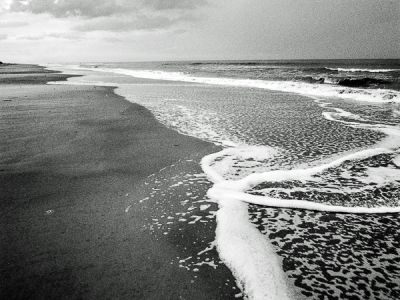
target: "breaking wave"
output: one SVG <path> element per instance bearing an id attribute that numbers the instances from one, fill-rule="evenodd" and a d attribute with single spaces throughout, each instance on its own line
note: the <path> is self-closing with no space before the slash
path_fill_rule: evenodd
<path id="1" fill-rule="evenodd" d="M 380 73 L 393 72 L 400 71 L 400 69 L 374 69 L 356 68 L 332 68 L 326 67 L 325 69 L 333 71 L 344 72 L 361 72 L 376 73 Z"/>
<path id="2" fill-rule="evenodd" d="M 221 85 L 239 87 L 245 87 L 266 89 L 300 94 L 308 96 L 317 96 L 322 97 L 348 99 L 369 102 L 400 102 L 400 92 L 395 90 L 383 89 L 367 89 L 344 87 L 326 84 L 327 85 L 314 84 L 291 81 L 273 81 L 250 79 L 222 78 L 214 77 L 203 77 L 193 76 L 179 72 L 171 72 L 148 70 L 133 70 L 118 68 L 114 69 L 104 68 L 97 68 L 96 71 L 110 72 L 140 78 L 171 81 L 176 81 L 217 85 Z M 88 70 L 94 70 L 92 67 Z"/>

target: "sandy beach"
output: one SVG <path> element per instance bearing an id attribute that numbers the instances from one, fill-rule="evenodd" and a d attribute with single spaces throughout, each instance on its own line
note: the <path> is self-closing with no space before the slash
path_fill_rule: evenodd
<path id="1" fill-rule="evenodd" d="M 213 299 L 232 298 L 237 292 L 231 272 L 221 264 L 217 269 L 201 268 L 194 279 L 193 273 L 179 266 L 176 258 L 193 256 L 214 240 L 215 221 L 185 226 L 171 230 L 169 235 L 157 234 L 148 229 L 148 220 L 155 217 L 162 204 L 172 215 L 177 204 L 172 197 L 147 201 L 144 205 L 134 206 L 147 195 L 148 177 L 172 165 L 176 166 L 164 172 L 164 178 L 172 178 L 176 172 L 201 172 L 198 162 L 201 157 L 216 150 L 215 146 L 197 139 L 181 135 L 159 123 L 146 108 L 129 102 L 114 93 L 112 87 L 61 85 L 45 85 L 49 81 L 65 80 L 68 76 L 33 65 L 4 65 L 0 66 L 0 104 L 1 108 L 0 129 L 0 195 L 1 215 L 0 220 L 1 256 L 0 263 L 0 299 Z M 184 157 L 188 163 L 177 164 Z M 201 246 L 195 242 L 201 235 Z M 215 249 L 210 254 L 216 258 Z"/>

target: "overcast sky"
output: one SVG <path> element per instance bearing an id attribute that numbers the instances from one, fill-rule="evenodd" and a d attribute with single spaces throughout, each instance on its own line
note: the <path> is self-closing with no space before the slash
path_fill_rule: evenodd
<path id="1" fill-rule="evenodd" d="M 14 62 L 55 62 L 110 61 L 227 59 L 280 59 L 303 58 L 400 58 L 400 0 L 208 0 L 0 0 L 0 60 Z"/>

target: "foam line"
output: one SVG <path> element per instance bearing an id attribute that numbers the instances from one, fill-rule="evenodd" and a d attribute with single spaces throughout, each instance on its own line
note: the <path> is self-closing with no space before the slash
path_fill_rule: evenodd
<path id="1" fill-rule="evenodd" d="M 330 168 L 336 167 L 349 160 L 358 160 L 385 153 L 393 152 L 385 148 L 373 148 L 346 155 L 331 162 L 305 169 L 277 170 L 261 173 L 257 173 L 251 174 L 244 178 L 237 180 L 226 180 L 212 168 L 213 161 L 219 157 L 224 155 L 228 152 L 227 148 L 221 151 L 207 156 L 202 160 L 202 168 L 214 185 L 208 192 L 209 197 L 216 200 L 227 199 L 242 201 L 249 203 L 268 206 L 303 209 L 334 212 L 349 213 L 387 213 L 400 212 L 400 207 L 353 207 L 329 205 L 305 200 L 285 200 L 264 196 L 252 195 L 244 192 L 259 184 L 265 182 L 279 182 L 293 180 L 303 181 L 311 178 L 311 176 L 322 172 Z"/>
<path id="2" fill-rule="evenodd" d="M 217 215 L 216 246 L 222 260 L 231 270 L 237 280 L 239 285 L 249 299 L 292 299 L 294 294 L 292 289 L 281 268 L 281 264 L 268 240 L 248 220 L 247 203 L 278 207 L 314 210 L 328 212 L 355 213 L 395 213 L 400 212 L 400 207 L 375 207 L 377 208 L 335 206 L 303 200 L 285 200 L 262 196 L 248 194 L 245 191 L 258 184 L 266 181 L 275 182 L 287 180 L 304 180 L 315 174 L 340 165 L 346 161 L 366 158 L 383 153 L 390 153 L 390 150 L 383 148 L 368 149 L 353 153 L 321 165 L 305 169 L 279 170 L 249 175 L 241 180 L 225 180 L 213 167 L 216 161 L 228 155 L 233 155 L 235 148 L 228 148 L 219 152 L 205 156 L 201 162 L 203 170 L 215 185 L 207 192 L 210 198 L 217 201 L 219 208 Z"/>
<path id="3" fill-rule="evenodd" d="M 386 148 L 394 150 L 400 146 L 400 130 L 398 127 L 390 125 L 379 124 L 357 123 L 359 122 L 341 120 L 340 118 L 335 118 L 335 116 L 351 118 L 351 119 L 366 122 L 368 121 L 364 119 L 358 115 L 351 113 L 339 108 L 331 107 L 336 112 L 322 112 L 322 114 L 326 120 L 342 123 L 352 127 L 365 129 L 377 131 L 385 134 L 386 136 L 383 140 L 377 143 L 376 146 L 382 148 Z M 326 103 L 320 102 L 320 99 L 314 99 L 319 105 L 324 108 L 328 107 L 332 103 Z"/>
<path id="4" fill-rule="evenodd" d="M 203 169 L 209 178 L 214 182 L 237 191 L 245 191 L 263 182 L 279 182 L 291 180 L 298 180 L 303 181 L 311 176 L 322 172 L 326 170 L 340 165 L 345 161 L 362 159 L 384 153 L 391 153 L 391 151 L 385 148 L 375 148 L 371 149 L 368 149 L 346 155 L 331 162 L 305 169 L 281 170 L 277 170 L 261 173 L 257 173 L 251 174 L 244 178 L 233 181 L 227 181 L 223 180 L 222 176 L 217 173 L 209 164 L 211 160 L 225 154 L 226 150 L 207 156 L 202 160 L 202 165 Z M 217 181 L 213 180 L 217 179 Z"/>
<path id="5" fill-rule="evenodd" d="M 248 220 L 247 204 L 240 201 L 233 201 L 228 198 L 218 198 L 219 209 L 217 213 L 216 246 L 221 259 L 231 270 L 238 284 L 249 299 L 272 300 L 279 300 L 294 299 L 292 290 L 282 270 L 281 263 L 275 253 L 271 244 L 262 233 L 257 230 Z"/>
<path id="6" fill-rule="evenodd" d="M 334 71 L 347 72 L 361 72 L 378 73 L 382 73 L 389 72 L 400 71 L 400 69 L 374 69 L 356 68 L 330 68 L 326 67 L 325 69 Z"/>
<path id="7" fill-rule="evenodd" d="M 118 68 L 80 68 L 84 70 L 108 72 L 130 76 L 140 78 L 159 80 L 199 83 L 214 85 L 221 85 L 239 87 L 245 87 L 267 89 L 277 91 L 281 91 L 300 94 L 310 96 L 317 96 L 338 98 L 355 100 L 360 101 L 385 103 L 400 102 L 400 92 L 393 90 L 383 89 L 365 89 L 342 87 L 326 84 L 315 84 L 293 81 L 272 81 L 252 79 L 219 78 L 211 77 L 199 77 L 193 76 L 179 72 L 172 72 L 149 70 L 134 70 Z"/>
<path id="8" fill-rule="evenodd" d="M 263 196 L 254 195 L 241 192 L 234 191 L 216 186 L 210 189 L 207 195 L 213 199 L 228 199 L 231 201 L 248 202 L 246 203 L 273 207 L 297 209 L 302 209 L 316 211 L 340 213 L 363 214 L 377 214 L 396 213 L 400 212 L 400 207 L 389 207 L 385 206 L 377 207 L 365 207 L 351 206 L 353 207 L 330 205 L 304 200 L 289 200 Z"/>

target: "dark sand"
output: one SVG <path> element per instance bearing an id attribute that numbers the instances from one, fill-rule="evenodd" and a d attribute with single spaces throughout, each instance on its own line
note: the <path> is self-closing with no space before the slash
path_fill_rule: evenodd
<path id="1" fill-rule="evenodd" d="M 47 81 L 64 80 L 67 76 L 32 65 L 1 65 L 0 70 L 0 245 L 0 299 L 230 299 L 238 292 L 226 280 L 234 281 L 227 267 L 219 266 L 216 270 L 203 268 L 194 281 L 192 273 L 172 262 L 173 258 L 188 256 L 197 251 L 190 246 L 200 232 L 205 246 L 214 239 L 214 221 L 210 220 L 207 231 L 188 226 L 179 240 L 152 234 L 146 227 L 150 215 L 155 211 L 154 202 L 146 204 L 145 209 L 125 211 L 127 206 L 146 196 L 142 186 L 146 177 L 184 158 L 193 158 L 196 162 L 191 168 L 198 168 L 198 159 L 206 153 L 215 151 L 214 146 L 196 139 L 178 134 L 157 122 L 149 111 L 116 95 L 111 87 L 45 85 Z M 189 246 L 183 250 L 180 246 L 181 242 Z"/>

